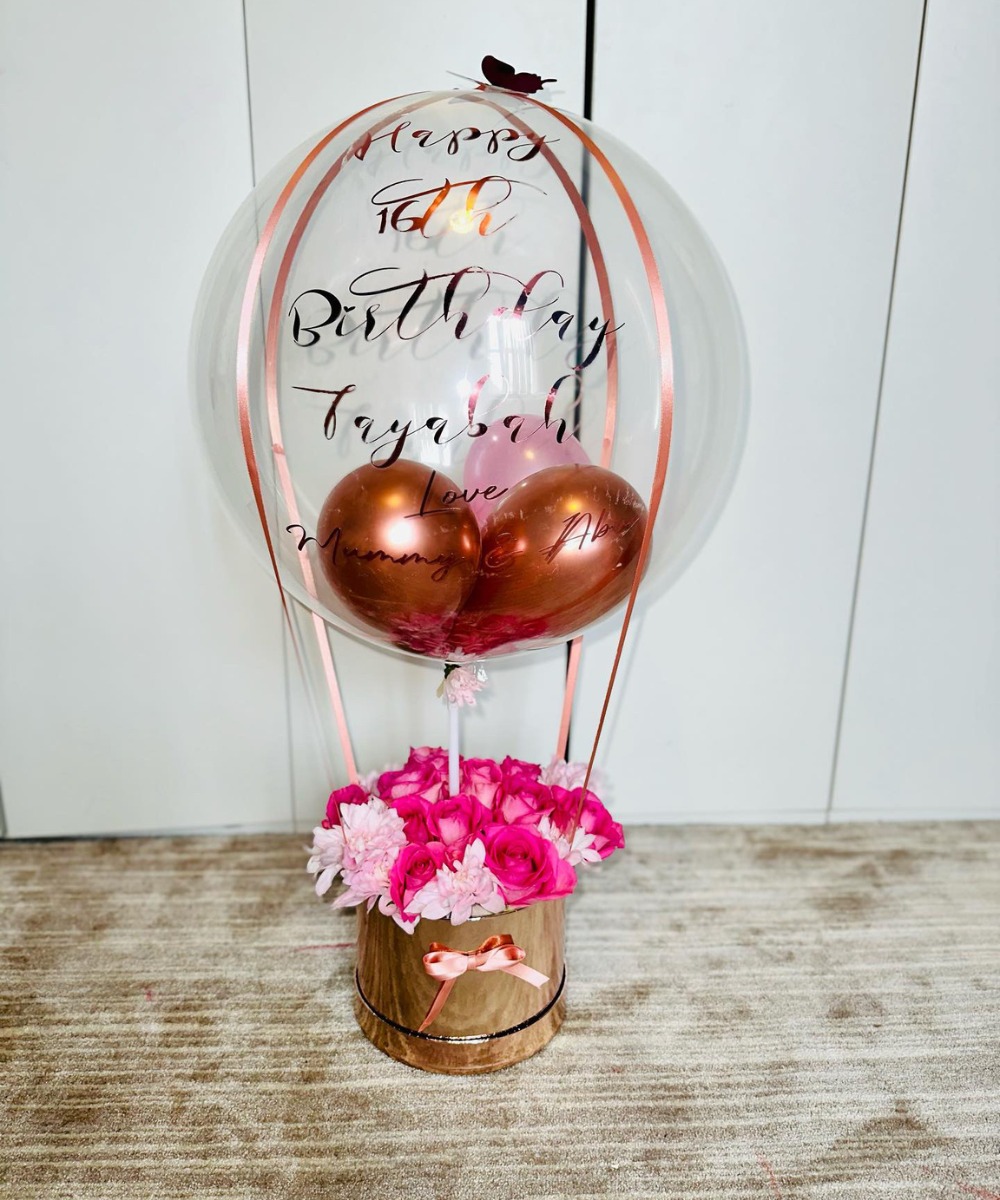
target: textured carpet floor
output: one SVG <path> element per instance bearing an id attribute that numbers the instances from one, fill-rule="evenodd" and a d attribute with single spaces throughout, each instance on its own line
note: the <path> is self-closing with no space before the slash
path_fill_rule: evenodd
<path id="1" fill-rule="evenodd" d="M 538 1057 L 497 1075 L 459 1078 L 425 1075 L 380 1056 L 360 1035 L 351 1012 L 353 914 L 333 913 L 311 895 L 300 836 L 10 844 L 0 848 L 4 975 L 0 982 L 5 1113 L 0 1130 L 0 1194 L 10 1198 L 283 1197 L 432 1198 L 627 1197 L 999 1199 L 1000 1176 L 1000 822 L 793 828 L 647 828 L 631 830 L 629 850 L 589 876 L 569 909 L 569 1014 L 562 1032 Z"/>

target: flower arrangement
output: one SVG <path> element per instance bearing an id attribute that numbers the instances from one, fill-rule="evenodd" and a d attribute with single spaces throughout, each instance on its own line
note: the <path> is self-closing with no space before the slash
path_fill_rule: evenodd
<path id="1" fill-rule="evenodd" d="M 448 753 L 440 748 L 413 748 L 405 765 L 332 792 L 324 821 L 315 830 L 307 868 L 316 878 L 316 895 L 325 895 L 339 874 L 347 888 L 333 901 L 336 908 L 364 903 L 393 918 L 405 931 L 412 932 L 420 918 L 449 919 L 456 926 L 469 918 L 565 896 L 575 890 L 577 866 L 598 862 L 624 846 L 623 830 L 592 791 L 582 794 L 586 766 L 557 760 L 546 767 L 508 757 L 503 760 L 460 758 L 460 792 L 450 795 Z"/>

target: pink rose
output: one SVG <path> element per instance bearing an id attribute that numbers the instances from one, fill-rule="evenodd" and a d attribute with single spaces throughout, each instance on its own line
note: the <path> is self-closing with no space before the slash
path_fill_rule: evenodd
<path id="1" fill-rule="evenodd" d="M 438 869 L 443 865 L 445 858 L 445 849 L 440 843 L 433 842 L 426 844 L 409 844 L 401 850 L 391 870 L 389 893 L 391 899 L 395 904 L 403 921 L 410 923 L 416 922 L 418 914 L 410 914 L 406 908 L 419 890 L 433 879 Z"/>
<path id="2" fill-rule="evenodd" d="M 568 862 L 560 858 L 554 845 L 528 828 L 518 825 L 492 825 L 485 830 L 482 836 L 486 851 L 485 864 L 496 878 L 506 903 L 510 905 L 520 905 L 567 895 L 574 889 L 576 881 L 575 872 Z"/>
<path id="3" fill-rule="evenodd" d="M 592 793 L 588 791 L 585 799 L 579 827 L 593 837 L 593 847 L 603 859 L 608 857 L 616 850 L 624 847 L 624 836 L 621 824 L 613 820 L 603 803 Z"/>
<path id="4" fill-rule="evenodd" d="M 427 826 L 432 838 L 439 840 L 450 848 L 461 848 L 491 820 L 491 812 L 473 796 L 461 793 L 444 799 L 428 807 Z"/>
<path id="5" fill-rule="evenodd" d="M 410 754 L 405 766 L 409 767 L 425 763 L 432 763 L 441 771 L 446 773 L 448 768 L 448 751 L 440 747 L 423 746 L 415 748 L 411 747 Z"/>
<path id="6" fill-rule="evenodd" d="M 447 755 L 444 751 L 424 747 L 411 750 L 410 758 L 400 770 L 383 772 L 378 781 L 378 793 L 384 800 L 393 800 L 410 795 L 420 795 L 430 803 L 434 804 L 447 789 L 448 771 Z"/>
<path id="7" fill-rule="evenodd" d="M 496 818 L 508 824 L 536 826 L 543 815 L 551 813 L 554 803 L 551 789 L 526 775 L 514 778 L 505 783 L 504 787 L 494 804 L 494 813 Z"/>
<path id="8" fill-rule="evenodd" d="M 625 847 L 622 826 L 613 820 L 607 809 L 596 795 L 588 790 L 586 794 L 577 828 L 592 836 L 592 846 L 603 860 L 616 850 Z M 555 808 L 552 817 L 553 824 L 565 835 L 575 825 L 577 813 L 580 809 L 580 788 L 569 790 L 554 785 L 552 791 L 555 802 Z"/>
<path id="9" fill-rule="evenodd" d="M 480 802 L 488 807 L 492 806 L 503 779 L 501 768 L 493 759 L 462 759 L 461 770 L 461 790 L 476 797 Z"/>
<path id="10" fill-rule="evenodd" d="M 327 805 L 325 826 L 329 828 L 341 825 L 338 809 L 347 805 L 367 803 L 370 795 L 357 784 L 351 784 L 331 792 Z"/>
<path id="11" fill-rule="evenodd" d="M 407 795 L 388 801 L 389 807 L 395 810 L 405 821 L 404 829 L 408 842 L 423 844 L 433 840 L 428 825 L 428 816 L 432 806 L 419 795 Z"/>
<path id="12" fill-rule="evenodd" d="M 541 772 L 541 768 L 539 764 L 530 763 L 507 756 L 500 765 L 500 770 L 505 781 L 525 777 L 531 780 L 537 780 Z"/>
<path id="13" fill-rule="evenodd" d="M 574 823 L 580 805 L 581 787 L 569 789 L 556 785 L 551 785 L 551 792 L 554 802 L 551 817 L 552 824 L 563 833 L 567 833 Z M 598 798 L 588 790 L 587 796 L 594 800 Z"/>
<path id="14" fill-rule="evenodd" d="M 408 903 L 409 909 L 427 919 L 442 919 L 446 917 L 456 925 L 468 920 L 477 908 L 493 914 L 502 912 L 505 906 L 496 877 L 484 866 L 485 848 L 481 839 L 474 839 L 468 843 L 460 859 L 439 869 L 433 877 Z"/>

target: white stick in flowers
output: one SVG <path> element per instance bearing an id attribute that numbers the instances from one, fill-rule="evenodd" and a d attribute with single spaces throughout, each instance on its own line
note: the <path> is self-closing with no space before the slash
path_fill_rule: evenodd
<path id="1" fill-rule="evenodd" d="M 488 680 L 485 668 L 480 664 L 464 666 L 445 663 L 444 678 L 436 693 L 447 701 L 449 713 L 449 789 L 451 796 L 459 793 L 460 785 L 459 709 L 464 706 L 474 707 L 476 703 L 475 693 L 482 690 Z"/>
<path id="2" fill-rule="evenodd" d="M 459 743 L 459 704 L 449 700 L 448 704 L 449 718 L 449 795 L 456 796 L 460 790 Z"/>

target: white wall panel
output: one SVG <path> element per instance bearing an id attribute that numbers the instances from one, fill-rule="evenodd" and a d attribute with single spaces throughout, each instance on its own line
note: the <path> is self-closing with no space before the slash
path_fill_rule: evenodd
<path id="1" fill-rule="evenodd" d="M 240 0 L 169 3 L 23 1 L 4 5 L 0 81 L 4 116 L 2 174 L 4 426 L 2 479 L 3 503 L 2 785 L 10 834 L 37 835 L 288 821 L 287 752 L 279 620 L 263 574 L 226 524 L 195 442 L 187 375 L 188 328 L 202 272 L 224 224 L 250 186 L 250 150 Z"/>
<path id="2" fill-rule="evenodd" d="M 241 0 L 150 6 L 118 0 L 0 0 L 0 197 L 5 269 L 0 320 L 4 399 L 0 768 L 9 833 L 18 836 L 311 822 L 340 767 L 327 720 L 318 734 L 294 669 L 286 673 L 275 587 L 226 520 L 196 446 L 187 381 L 187 330 L 202 272 L 224 224 L 257 177 L 317 129 L 385 95 L 460 84 L 447 71 L 476 76 L 484 52 L 559 79 L 548 98 L 571 111 L 583 108 L 585 2 L 507 5 L 432 3 L 412 12 L 389 0 L 352 7 L 321 0 L 246 0 L 247 63 Z M 715 241 L 732 277 L 749 333 L 753 404 L 746 458 L 729 507 L 704 552 L 682 580 L 638 619 L 602 754 L 623 819 L 823 819 L 828 797 L 874 425 L 922 10 L 920 1 L 599 0 L 594 119 L 645 155 L 673 184 Z M 842 732 L 835 816 L 996 814 L 1000 795 L 1000 525 L 997 321 L 998 110 L 991 55 L 1000 27 L 988 0 L 931 0 Z M 362 769 L 378 767 L 413 743 L 444 740 L 437 671 L 337 637 L 335 644 Z M 555 740 L 564 656 L 555 651 L 497 666 L 492 691 L 467 722 L 468 750 L 549 758 Z M 608 629 L 589 639 L 573 736 L 577 756 L 587 750 L 614 644 Z"/>
<path id="3" fill-rule="evenodd" d="M 494 6 L 435 0 L 413 11 L 387 0 L 351 7 L 312 0 L 276 5 L 265 0 L 246 0 L 249 68 L 256 171 L 259 178 L 306 138 L 374 101 L 403 93 L 463 86 L 448 70 L 479 78 L 481 58 L 487 53 L 559 81 L 545 91 L 550 102 L 580 112 L 583 102 L 586 22 L 584 0 L 554 0 L 543 5 L 523 0 L 505 6 L 500 22 Z M 442 743 L 447 737 L 447 709 L 435 695 L 441 669 L 382 652 L 335 633 L 333 645 L 361 771 L 372 770 L 404 755 L 409 744 Z M 490 667 L 491 685 L 476 710 L 465 717 L 463 746 L 470 753 L 551 758 L 556 743 L 565 655 L 560 649 Z M 313 824 L 340 762 L 338 751 L 324 757 L 296 674 L 291 678 L 294 802 L 299 824 Z M 327 707 L 325 742 L 334 742 Z M 314 661 L 317 650 L 306 641 Z"/>
<path id="4" fill-rule="evenodd" d="M 919 0 L 872 5 L 864 0 L 770 0 L 766 3 L 625 0 L 599 4 L 594 118 L 643 153 L 670 181 L 709 232 L 730 272 L 746 323 L 752 374 L 752 406 L 747 454 L 729 507 L 701 557 L 672 591 L 650 606 L 634 641 L 602 758 L 611 772 L 622 816 L 658 819 L 822 819 L 827 801 L 891 275 L 921 17 Z M 573 748 L 584 751 L 611 658 L 612 640 L 605 634 L 585 654 L 584 693 Z"/>
<path id="5" fill-rule="evenodd" d="M 846 698 L 834 809 L 835 816 L 1000 816 L 1000 326 L 1000 99 L 997 84 L 1000 8 L 989 0 L 932 0 L 928 8 L 902 234 Z"/>
<path id="6" fill-rule="evenodd" d="M 247 29 L 256 171 L 259 179 L 308 136 L 379 100 L 411 92 L 472 86 L 449 72 L 479 80 L 481 58 L 490 53 L 522 70 L 557 79 L 545 89 L 544 98 L 559 107 L 582 112 L 585 65 L 586 0 L 513 0 L 500 9 L 481 0 L 456 5 L 452 0 L 431 0 L 416 7 L 406 7 L 393 0 L 374 0 L 358 5 L 335 4 L 325 0 L 292 0 L 278 5 L 267 0 L 246 0 Z"/>

